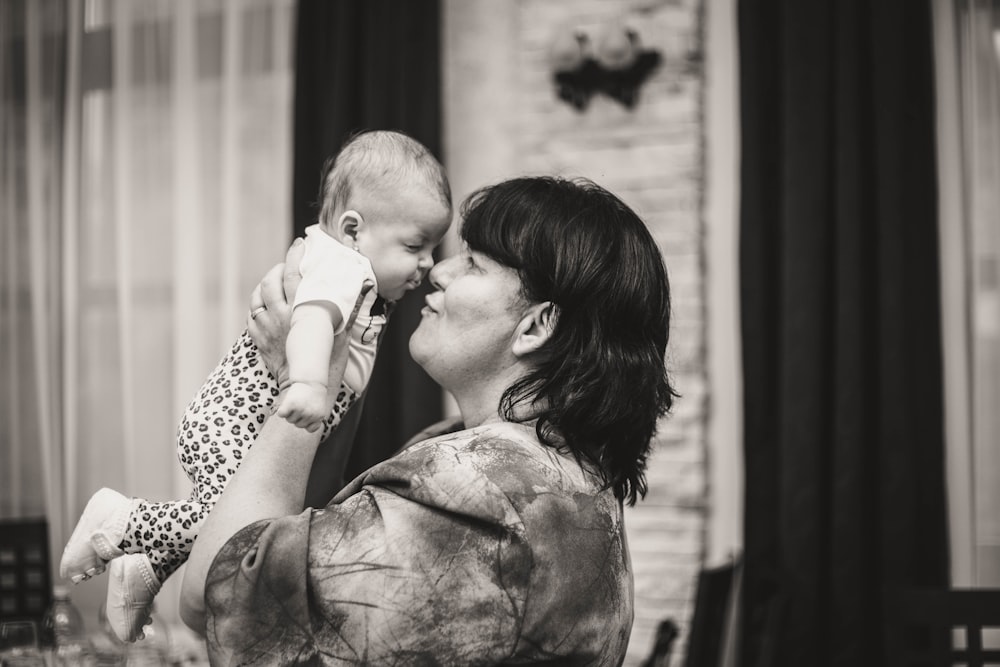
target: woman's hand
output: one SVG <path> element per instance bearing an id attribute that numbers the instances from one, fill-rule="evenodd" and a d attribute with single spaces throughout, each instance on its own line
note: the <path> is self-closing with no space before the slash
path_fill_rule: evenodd
<path id="1" fill-rule="evenodd" d="M 304 245 L 301 239 L 295 239 L 286 254 L 285 262 L 272 268 L 255 288 L 251 295 L 247 327 L 268 369 L 276 378 L 280 387 L 286 385 L 289 377 L 285 344 L 290 326 L 295 294 L 302 277 L 299 268 L 304 252 Z"/>

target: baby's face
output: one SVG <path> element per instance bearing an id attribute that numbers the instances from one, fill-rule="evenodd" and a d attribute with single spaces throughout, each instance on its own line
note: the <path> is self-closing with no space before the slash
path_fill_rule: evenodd
<path id="1" fill-rule="evenodd" d="M 390 301 L 395 301 L 419 285 L 434 263 L 432 252 L 441 241 L 450 226 L 451 218 L 450 211 L 435 197 L 423 190 L 410 189 L 394 193 L 392 200 L 358 208 L 365 221 L 357 236 L 359 251 L 370 260 L 377 279 L 379 295 Z"/>

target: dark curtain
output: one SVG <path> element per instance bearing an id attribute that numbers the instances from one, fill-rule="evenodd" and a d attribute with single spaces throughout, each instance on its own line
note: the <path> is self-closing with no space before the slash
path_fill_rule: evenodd
<path id="1" fill-rule="evenodd" d="M 441 159 L 440 9 L 438 0 L 301 0 L 298 4 L 296 59 L 293 196 L 295 233 L 299 235 L 317 219 L 321 166 L 354 132 L 370 129 L 398 130 L 416 138 Z M 402 299 L 394 310 L 377 358 L 373 377 L 368 388 L 355 444 L 347 469 L 347 479 L 394 453 L 409 437 L 441 416 L 440 389 L 410 358 L 407 345 L 410 333 L 416 327 L 427 284 Z"/>
<path id="2" fill-rule="evenodd" d="M 882 591 L 899 586 L 948 584 L 942 405 L 931 8 L 929 0 L 741 0 L 738 10 L 742 135 L 740 264 L 745 392 L 745 555 L 742 666 L 882 666 Z"/>

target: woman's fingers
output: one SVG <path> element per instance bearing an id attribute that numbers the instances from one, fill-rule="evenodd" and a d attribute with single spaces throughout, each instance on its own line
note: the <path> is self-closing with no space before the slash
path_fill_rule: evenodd
<path id="1" fill-rule="evenodd" d="M 287 318 L 287 304 L 281 287 L 284 268 L 282 264 L 277 264 L 269 270 L 261 281 L 251 292 L 247 325 L 251 330 L 269 326 L 273 320 Z"/>
<path id="2" fill-rule="evenodd" d="M 285 264 L 277 264 L 268 271 L 258 286 L 263 306 L 274 313 L 280 313 L 289 306 L 289 302 L 286 297 L 283 285 L 283 279 L 285 271 Z"/>
<path id="3" fill-rule="evenodd" d="M 256 320 L 266 309 L 264 303 L 260 283 L 252 291 L 250 297 L 250 304 L 246 319 L 246 323 L 248 330 L 256 329 Z"/>
<path id="4" fill-rule="evenodd" d="M 259 349 L 267 367 L 282 384 L 287 378 L 287 361 L 284 348 L 290 326 L 291 316 L 295 293 L 301 280 L 300 263 L 305 250 L 300 238 L 295 240 L 286 254 L 285 262 L 276 265 L 269 270 L 251 294 L 250 307 L 247 323 L 249 333 Z"/>
<path id="5" fill-rule="evenodd" d="M 304 252 L 304 246 L 301 239 L 296 239 L 287 252 L 285 262 L 275 265 L 265 275 L 251 299 L 251 309 L 262 306 L 273 312 L 272 316 L 283 317 L 286 310 L 290 310 L 298 287 L 301 281 L 300 263 Z M 260 303 L 254 301 L 258 289 Z"/>
<path id="6" fill-rule="evenodd" d="M 305 251 L 305 247 L 301 238 L 297 238 L 292 244 L 286 253 L 282 278 L 283 286 L 283 291 L 289 303 L 294 302 L 294 297 L 301 279 L 300 264 Z"/>

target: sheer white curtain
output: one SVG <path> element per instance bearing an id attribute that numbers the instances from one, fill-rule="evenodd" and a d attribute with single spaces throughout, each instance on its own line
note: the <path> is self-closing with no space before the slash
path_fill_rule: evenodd
<path id="1" fill-rule="evenodd" d="M 970 294 L 973 442 L 974 572 L 977 585 L 1000 587 L 1000 255 L 1000 0 L 968 0 L 959 4 L 964 141 L 966 169 L 965 197 L 968 220 L 968 282 Z"/>
<path id="2" fill-rule="evenodd" d="M 16 373 L 4 372 L 5 392 L 20 394 L 19 418 L 37 423 L 38 436 L 10 435 L 10 453 L 19 469 L 48 438 L 52 465 L 40 464 L 42 488 L 57 489 L 44 504 L 59 551 L 88 497 L 102 485 L 156 500 L 185 496 L 190 489 L 176 461 L 174 442 L 178 420 L 190 398 L 243 326 L 249 292 L 266 269 L 281 259 L 291 235 L 291 112 L 295 0 L 88 0 L 67 3 L 79 16 L 70 49 L 64 159 L 45 155 L 28 140 L 28 193 L 34 180 L 33 158 L 63 173 L 65 218 L 48 225 L 30 224 L 31 254 L 0 241 L 0 246 L 22 264 L 4 271 L 19 282 L 7 290 L 28 304 L 9 325 L 5 312 L 4 355 L 25 367 L 29 353 L 44 360 Z M 104 598 L 104 578 L 74 588 L 74 599 L 94 611 Z M 38 384 L 34 394 L 54 393 L 45 412 L 29 415 L 24 408 L 39 402 L 24 395 L 28 379 Z M 171 616 L 179 577 L 161 595 L 161 612 Z M 22 490 L 4 495 L 24 497 L 35 482 L 25 479 Z M 38 313 L 52 292 L 55 305 Z"/>
<path id="3" fill-rule="evenodd" d="M 953 582 L 960 586 L 1000 587 L 1000 359 L 1000 0 L 939 0 L 934 4 L 938 66 L 938 101 L 942 260 L 949 496 L 952 539 Z"/>
<path id="4" fill-rule="evenodd" d="M 62 321 L 60 295 L 62 283 L 61 202 L 67 9 L 63 0 L 31 2 L 1 0 L 0 5 L 0 88 L 3 94 L 0 109 L 0 333 L 0 518 L 42 517 L 52 507 L 57 515 L 65 505 L 60 465 L 62 403 L 58 372 Z"/>

